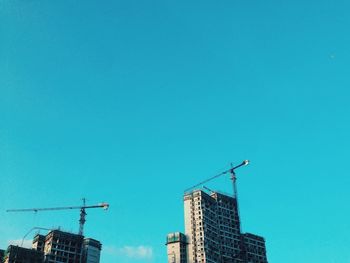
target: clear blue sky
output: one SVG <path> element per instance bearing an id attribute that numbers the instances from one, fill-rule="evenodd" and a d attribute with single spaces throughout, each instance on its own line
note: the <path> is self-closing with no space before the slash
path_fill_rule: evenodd
<path id="1" fill-rule="evenodd" d="M 32 226 L 61 227 L 66 230 L 78 231 L 78 211 L 11 214 L 4 211 L 9 208 L 41 207 L 79 205 L 83 196 L 92 204 L 105 201 L 112 205 L 107 213 L 98 209 L 87 211 L 86 235 L 102 240 L 104 247 L 101 263 L 126 263 L 133 262 L 166 263 L 165 235 L 172 231 L 183 231 L 183 213 L 182 194 L 184 189 L 227 168 L 230 162 L 239 163 L 244 159 L 250 159 L 252 164 L 237 171 L 241 213 L 244 231 L 260 234 L 266 238 L 269 262 L 274 263 L 348 263 L 350 238 L 349 188 L 350 124 L 349 100 L 350 90 L 350 29 L 349 2 L 340 0 L 296 1 L 220 1 L 164 0 L 142 1 L 86 1 L 0 0 L 0 174 L 1 178 L 0 203 L 0 247 L 5 248 L 10 240 L 20 239 Z M 229 178 L 222 178 L 206 186 L 230 192 L 231 186 Z"/>

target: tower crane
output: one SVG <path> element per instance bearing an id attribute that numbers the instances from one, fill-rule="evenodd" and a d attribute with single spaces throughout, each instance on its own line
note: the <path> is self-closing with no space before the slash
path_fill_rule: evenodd
<path id="1" fill-rule="evenodd" d="M 234 166 L 231 162 L 231 168 L 222 172 L 203 181 L 185 190 L 185 194 L 186 193 L 202 185 L 204 189 L 211 191 L 209 192 L 213 192 L 212 190 L 205 186 L 203 186 L 206 183 L 215 179 L 221 176 L 229 173 L 231 174 L 231 178 L 233 185 L 233 194 L 235 205 L 236 205 L 238 214 L 239 214 L 238 199 L 237 193 L 236 178 L 235 170 L 240 167 L 248 165 L 250 161 L 248 160 L 244 160 L 241 164 Z M 239 227 L 241 231 L 241 225 L 239 221 Z"/>
<path id="2" fill-rule="evenodd" d="M 234 195 L 235 199 L 237 197 L 236 178 L 235 173 L 235 169 L 239 168 L 239 167 L 248 165 L 249 164 L 249 160 L 244 160 L 241 164 L 234 166 L 231 163 L 231 168 L 218 174 L 207 179 L 189 188 L 184 191 L 185 193 L 190 191 L 193 189 L 203 185 L 208 182 L 225 174 L 230 173 L 231 175 L 231 180 L 233 181 Z M 203 187 L 206 188 L 208 187 Z M 206 189 L 209 190 L 211 189 Z"/>
<path id="3" fill-rule="evenodd" d="M 67 210 L 80 209 L 79 230 L 79 235 L 83 235 L 84 225 L 86 221 L 86 216 L 87 214 L 85 210 L 87 209 L 94 208 L 102 208 L 106 211 L 109 207 L 109 204 L 104 202 L 94 205 L 87 206 L 86 204 L 86 200 L 87 199 L 83 198 L 83 205 L 81 206 L 58 207 L 46 208 L 38 208 L 18 209 L 9 209 L 5 211 L 8 212 L 37 212 L 41 211 L 62 210 Z"/>

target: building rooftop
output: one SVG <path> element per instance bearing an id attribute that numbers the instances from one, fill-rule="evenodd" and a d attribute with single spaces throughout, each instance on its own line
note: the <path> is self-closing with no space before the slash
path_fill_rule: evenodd
<path id="1" fill-rule="evenodd" d="M 243 233 L 244 236 L 248 238 L 255 239 L 253 240 L 258 240 L 263 242 L 265 241 L 264 237 L 257 235 L 249 233 Z"/>
<path id="2" fill-rule="evenodd" d="M 166 240 L 166 244 L 174 243 L 179 242 L 183 243 L 187 243 L 185 234 L 184 234 L 180 232 L 172 232 L 174 233 L 169 233 L 167 236 Z"/>
<path id="3" fill-rule="evenodd" d="M 205 197 L 210 198 L 210 197 L 216 199 L 219 197 L 222 199 L 229 199 L 233 200 L 234 198 L 232 195 L 232 194 L 225 193 L 221 191 L 215 190 L 216 191 L 211 191 L 204 189 L 194 189 L 194 190 L 187 192 L 184 193 L 184 199 L 188 199 L 190 196 L 195 195 L 197 194 L 203 196 L 205 199 Z"/>
<path id="4" fill-rule="evenodd" d="M 84 238 L 82 235 L 66 232 L 59 230 L 51 230 L 46 236 L 46 240 L 47 240 L 53 236 L 58 236 L 62 238 L 70 239 L 81 240 Z"/>
<path id="5" fill-rule="evenodd" d="M 85 238 L 84 241 L 84 245 L 86 246 L 90 246 L 98 248 L 100 251 L 102 247 L 102 243 L 101 245 L 100 241 L 90 238 Z"/>

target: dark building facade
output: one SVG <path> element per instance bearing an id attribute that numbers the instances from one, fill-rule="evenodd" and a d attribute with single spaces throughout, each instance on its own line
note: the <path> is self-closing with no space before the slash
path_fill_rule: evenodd
<path id="1" fill-rule="evenodd" d="M 100 261 L 100 255 L 102 247 L 102 244 L 97 240 L 90 238 L 85 238 L 83 242 L 83 262 L 86 263 L 99 263 Z"/>
<path id="2" fill-rule="evenodd" d="M 5 253 L 5 250 L 0 249 L 0 262 L 3 262 L 4 257 Z"/>
<path id="3" fill-rule="evenodd" d="M 25 248 L 13 245 L 10 245 L 6 251 L 4 257 L 4 263 L 42 263 L 44 260 L 44 256 L 43 252 L 32 249 Z"/>
<path id="4" fill-rule="evenodd" d="M 248 233 L 244 233 L 246 234 L 242 234 L 244 243 L 245 257 L 247 263 L 267 263 L 266 251 L 265 240 L 263 237 Z"/>

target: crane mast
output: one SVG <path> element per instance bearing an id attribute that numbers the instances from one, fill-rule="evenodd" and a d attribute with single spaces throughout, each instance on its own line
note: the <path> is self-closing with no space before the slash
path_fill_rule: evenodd
<path id="1" fill-rule="evenodd" d="M 8 212 L 36 212 L 43 211 L 62 210 L 66 210 L 79 209 L 80 211 L 79 227 L 79 231 L 78 233 L 79 235 L 83 235 L 85 222 L 86 222 L 86 216 L 87 214 L 85 210 L 87 209 L 96 208 L 102 208 L 106 211 L 109 207 L 109 204 L 104 202 L 96 205 L 92 205 L 88 206 L 86 204 L 86 200 L 87 199 L 83 198 L 83 205 L 81 206 L 58 207 L 44 208 L 38 208 L 18 209 L 9 209 L 5 211 Z"/>

